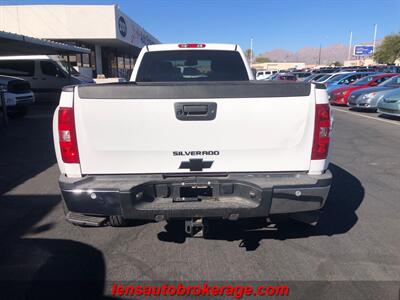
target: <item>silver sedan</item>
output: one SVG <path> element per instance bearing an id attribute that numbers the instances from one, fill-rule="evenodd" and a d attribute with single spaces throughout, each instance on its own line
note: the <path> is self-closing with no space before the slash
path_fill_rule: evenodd
<path id="1" fill-rule="evenodd" d="M 395 89 L 400 87 L 400 75 L 398 76 L 394 76 L 375 87 L 367 88 L 355 91 L 351 93 L 348 99 L 348 106 L 353 107 L 360 108 L 368 110 L 377 110 L 378 104 L 382 97 L 387 91 Z"/>

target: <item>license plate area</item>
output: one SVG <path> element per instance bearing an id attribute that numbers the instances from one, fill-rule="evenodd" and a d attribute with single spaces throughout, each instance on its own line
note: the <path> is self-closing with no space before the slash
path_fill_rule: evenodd
<path id="1" fill-rule="evenodd" d="M 183 186 L 179 187 L 179 196 L 174 198 L 174 202 L 183 202 L 200 201 L 204 199 L 208 199 L 213 198 L 213 187 L 208 185 L 192 185 L 188 186 Z"/>

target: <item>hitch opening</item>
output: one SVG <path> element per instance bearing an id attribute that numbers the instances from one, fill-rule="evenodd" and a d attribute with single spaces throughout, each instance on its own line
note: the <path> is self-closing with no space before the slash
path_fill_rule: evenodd
<path id="1" fill-rule="evenodd" d="M 205 236 L 204 235 L 208 232 L 208 225 L 205 219 L 201 218 L 192 218 L 194 219 L 185 220 L 185 233 L 192 237 L 196 237 L 200 238 Z"/>
<path id="2" fill-rule="evenodd" d="M 213 197 L 213 189 L 211 186 L 205 185 L 197 186 L 199 185 L 195 185 L 191 186 L 183 186 L 179 188 L 179 198 L 183 200 L 184 199 L 187 201 L 199 201 L 203 198 L 209 198 Z"/>

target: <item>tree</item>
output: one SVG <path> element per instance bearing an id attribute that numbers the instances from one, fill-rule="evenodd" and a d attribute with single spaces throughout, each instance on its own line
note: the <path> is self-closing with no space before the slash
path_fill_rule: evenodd
<path id="1" fill-rule="evenodd" d="M 338 61 L 335 61 L 331 63 L 333 64 L 331 65 L 336 66 L 342 66 L 342 63 Z"/>
<path id="2" fill-rule="evenodd" d="M 382 44 L 378 47 L 377 48 L 373 56 L 373 57 L 378 63 L 385 64 L 393 64 L 396 60 L 400 58 L 400 34 L 393 34 L 387 36 L 383 39 Z"/>
<path id="3" fill-rule="evenodd" d="M 272 61 L 267 57 L 259 56 L 255 58 L 255 62 L 258 63 L 267 63 Z"/>

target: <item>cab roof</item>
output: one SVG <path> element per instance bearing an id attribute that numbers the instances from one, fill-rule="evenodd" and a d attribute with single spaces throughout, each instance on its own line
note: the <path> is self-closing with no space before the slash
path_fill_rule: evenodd
<path id="1" fill-rule="evenodd" d="M 148 51 L 159 51 L 182 50 L 188 50 L 186 49 L 195 50 L 217 50 L 236 51 L 239 47 L 238 45 L 234 44 L 230 44 L 208 43 L 177 43 L 175 44 L 160 44 L 148 45 L 147 48 Z"/>

